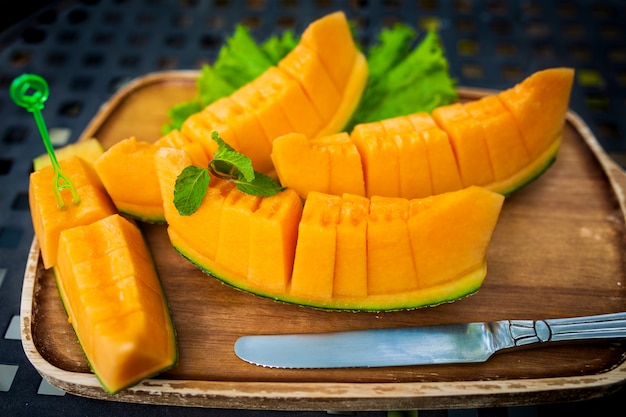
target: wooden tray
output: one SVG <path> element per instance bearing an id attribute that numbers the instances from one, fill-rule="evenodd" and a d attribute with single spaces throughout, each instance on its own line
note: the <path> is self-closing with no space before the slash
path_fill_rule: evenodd
<path id="1" fill-rule="evenodd" d="M 488 254 L 489 273 L 479 293 L 452 303 L 410 311 L 383 313 L 328 312 L 274 302 L 233 289 L 200 272 L 171 249 L 164 226 L 142 225 L 169 300 L 178 336 L 180 359 L 176 368 L 115 395 L 107 395 L 93 376 L 64 313 L 51 272 L 43 268 L 36 239 L 33 243 L 25 273 L 21 309 L 23 346 L 30 361 L 50 383 L 72 394 L 116 401 L 226 408 L 317 410 L 382 410 L 506 406 L 591 399 L 617 391 L 626 379 L 626 344 L 605 342 L 549 346 L 497 355 L 484 364 L 415 366 L 390 368 L 313 370 L 286 370 L 258 367 L 239 360 L 233 353 L 233 344 L 240 335 L 262 333 L 307 332 L 507 319 L 541 319 L 626 311 L 624 204 L 625 174 L 604 153 L 585 124 L 570 111 L 567 120 L 563 144 L 556 162 L 543 176 L 506 200 Z M 196 72 L 173 72 L 153 73 L 132 81 L 103 106 L 81 137 L 98 137 L 106 148 L 128 136 L 150 141 L 158 139 L 168 106 L 194 96 Z M 462 98 L 470 100 L 492 92 L 483 90 L 461 89 Z"/>

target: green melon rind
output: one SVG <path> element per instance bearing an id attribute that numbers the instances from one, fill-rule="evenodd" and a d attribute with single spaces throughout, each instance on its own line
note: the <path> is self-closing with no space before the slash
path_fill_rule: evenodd
<path id="1" fill-rule="evenodd" d="M 119 213 L 125 216 L 145 223 L 158 224 L 165 224 L 166 222 L 164 215 L 162 206 L 151 206 L 132 204 L 117 201 L 113 201 Z"/>
<path id="2" fill-rule="evenodd" d="M 106 393 L 113 395 L 138 383 L 144 380 L 158 375 L 172 368 L 177 365 L 179 358 L 179 353 L 178 344 L 176 340 L 177 336 L 172 317 L 169 303 L 166 298 L 162 284 L 159 278 L 159 283 L 161 286 L 163 297 L 163 301 L 166 308 L 167 315 L 172 333 L 171 335 L 174 339 L 174 356 L 171 365 L 165 367 L 160 370 L 156 371 L 152 374 L 138 379 L 128 383 L 127 385 L 116 390 L 113 390 L 106 385 L 95 370 L 88 356 L 84 352 L 82 341 L 73 324 L 70 325 L 74 333 L 90 369 Z M 62 283 L 59 278 L 59 274 L 56 267 L 52 268 L 62 305 L 67 317 L 69 317 L 69 311 L 67 307 L 67 302 Z"/>
<path id="3" fill-rule="evenodd" d="M 365 297 L 353 298 L 346 297 L 325 299 L 318 299 L 307 297 L 300 297 L 285 293 L 274 293 L 252 285 L 244 279 L 238 279 L 211 259 L 204 256 L 191 247 L 169 227 L 168 232 L 171 243 L 177 252 L 205 273 L 238 290 L 276 301 L 324 310 L 339 311 L 365 311 L 374 312 L 408 310 L 424 307 L 430 307 L 464 298 L 477 292 L 485 279 L 487 270 L 485 262 L 458 278 L 438 286 L 387 295 L 369 295 Z"/>
<path id="4" fill-rule="evenodd" d="M 507 179 L 489 184 L 483 187 L 489 190 L 501 194 L 505 196 L 509 196 L 532 182 L 543 174 L 555 162 L 562 140 L 562 136 L 559 136 L 538 156 L 525 167 L 514 174 Z"/>

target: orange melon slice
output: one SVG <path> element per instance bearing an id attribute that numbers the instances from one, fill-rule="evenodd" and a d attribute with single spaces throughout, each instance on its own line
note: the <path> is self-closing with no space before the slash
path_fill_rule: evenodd
<path id="1" fill-rule="evenodd" d="M 134 224 L 117 214 L 113 214 L 92 223 L 64 230 L 59 236 L 58 262 L 54 270 L 60 294 L 72 325 L 91 368 L 107 392 L 114 393 L 173 366 L 177 360 L 176 337 L 164 294 L 150 254 L 140 231 Z"/>
<path id="2" fill-rule="evenodd" d="M 80 199 L 80 204 L 74 204 L 69 189 L 62 190 L 61 195 L 65 205 L 64 210 L 58 207 L 53 191 L 53 167 L 49 165 L 31 173 L 29 180 L 29 202 L 34 232 L 40 247 L 42 260 L 45 268 L 50 268 L 56 265 L 59 237 L 62 231 L 77 226 L 86 225 L 115 213 L 116 209 L 92 166 L 80 157 L 75 155 L 59 161 L 60 166 L 69 177 L 73 183 Z"/>
<path id="3" fill-rule="evenodd" d="M 415 135 L 421 136 L 427 157 L 432 195 L 456 190 L 473 185 L 478 185 L 507 196 L 531 182 L 545 171 L 556 158 L 560 146 L 574 73 L 570 68 L 554 68 L 537 72 L 510 89 L 469 103 L 457 103 L 436 108 L 432 114 L 418 113 L 355 126 L 350 135 L 359 152 L 365 184 L 364 196 L 376 196 L 415 198 L 426 196 L 428 180 L 423 150 L 406 151 L 418 143 Z M 306 165 L 313 162 L 305 159 L 296 161 L 283 157 L 279 153 L 290 154 L 286 144 L 273 156 L 280 182 L 287 186 L 297 181 L 294 177 L 298 171 L 307 171 Z M 331 184 L 324 188 L 314 188 L 315 183 L 309 183 L 310 188 L 299 187 L 297 191 L 304 197 L 311 191 L 323 191 L 333 188 Z M 289 164 L 296 164 L 298 170 L 289 168 Z M 355 172 L 347 175 L 355 177 L 362 173 Z"/>
<path id="4" fill-rule="evenodd" d="M 303 32 L 300 42 L 275 66 L 270 68 L 257 78 L 226 97 L 209 104 L 204 110 L 189 117 L 180 128 L 182 134 L 202 144 L 208 153 L 215 152 L 210 139 L 213 130 L 218 131 L 225 142 L 251 159 L 255 170 L 272 176 L 274 169 L 270 155 L 271 145 L 276 137 L 291 133 L 303 133 L 309 137 L 317 137 L 340 132 L 356 109 L 368 77 L 367 63 L 364 56 L 357 48 L 352 37 L 348 22 L 343 12 L 335 12 L 314 21 Z M 342 56 L 335 56 L 339 50 Z M 329 38 L 333 39 L 333 43 L 328 43 Z"/>
<path id="5" fill-rule="evenodd" d="M 336 225 L 339 220 L 341 197 L 328 195 L 314 192 L 309 194 L 298 227 L 298 234 L 295 252 L 293 271 L 290 285 L 289 294 L 306 299 L 331 299 L 333 295 L 333 286 L 335 266 L 336 238 Z"/>
<path id="6" fill-rule="evenodd" d="M 211 204 L 209 199 L 192 216 L 182 216 L 175 210 L 165 210 L 170 241 L 177 251 L 203 271 L 241 290 L 280 301 L 318 308 L 338 310 L 365 310 L 378 311 L 414 308 L 455 300 L 478 290 L 486 275 L 486 252 L 504 200 L 504 196 L 475 186 L 421 199 L 378 197 L 368 198 L 351 194 L 335 195 L 311 191 L 303 204 L 295 190 L 288 189 L 272 197 L 229 200 L 239 191 L 233 190 L 209 215 L 219 218 L 212 235 L 220 243 L 215 253 L 205 250 L 205 229 L 191 229 L 185 219 L 203 215 L 203 206 Z M 168 187 L 186 162 L 184 152 L 163 148 L 157 154 L 158 175 L 164 186 Z M 236 235 L 237 245 L 245 239 L 244 248 L 238 247 L 224 235 Z M 454 233 L 458 224 L 464 230 Z"/>

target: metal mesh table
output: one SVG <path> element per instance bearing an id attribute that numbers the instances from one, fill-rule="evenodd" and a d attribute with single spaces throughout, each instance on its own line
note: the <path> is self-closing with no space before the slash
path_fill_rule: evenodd
<path id="1" fill-rule="evenodd" d="M 214 60 L 225 37 L 231 34 L 235 23 L 242 22 L 259 41 L 285 28 L 300 33 L 311 20 L 341 8 L 354 23 L 357 40 L 367 47 L 381 29 L 402 21 L 422 30 L 434 25 L 440 32 L 453 76 L 461 86 L 504 89 L 539 69 L 555 66 L 575 66 L 577 74 L 570 107 L 587 122 L 607 152 L 626 167 L 626 4 L 619 0 L 508 1 L 476 0 L 312 0 L 86 0 L 78 1 L 35 2 L 14 6 L 13 19 L 5 10 L 0 21 L 0 226 L 0 406 L 1 415 L 193 415 L 246 416 L 328 415 L 324 412 L 277 412 L 197 409 L 103 402 L 67 395 L 43 381 L 26 359 L 20 343 L 19 314 L 22 276 L 33 234 L 27 198 L 28 175 L 32 168 L 32 159 L 45 151 L 30 114 L 12 104 L 8 94 L 9 83 L 23 72 L 37 73 L 48 80 L 52 92 L 44 114 L 57 147 L 75 141 L 104 101 L 128 80 L 152 71 L 172 69 L 198 69 Z M 538 416 L 575 411 L 618 415 L 619 406 L 626 401 L 623 390 L 607 398 L 578 403 L 470 410 L 419 411 L 422 416 Z M 356 415 L 383 416 L 382 412 L 360 412 Z"/>

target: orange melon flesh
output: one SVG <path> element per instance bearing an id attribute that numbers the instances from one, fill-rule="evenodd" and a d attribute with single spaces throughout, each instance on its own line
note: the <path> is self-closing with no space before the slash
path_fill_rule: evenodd
<path id="1" fill-rule="evenodd" d="M 357 147 L 361 161 L 365 183 L 365 196 L 377 195 L 390 197 L 417 198 L 456 190 L 473 185 L 479 185 L 504 195 L 509 195 L 532 181 L 544 172 L 555 159 L 560 146 L 574 70 L 566 68 L 556 68 L 537 72 L 515 86 L 497 94 L 466 103 L 457 103 L 435 109 L 432 115 L 424 112 L 356 125 L 349 138 Z M 306 167 L 310 161 L 282 158 L 273 162 L 280 181 L 286 184 L 295 183 L 298 172 L 309 171 L 313 167 Z M 314 181 L 299 185 L 298 192 L 305 197 L 309 191 L 327 192 L 333 188 L 333 180 L 321 187 Z M 281 153 L 289 154 L 286 142 Z M 424 163 L 424 149 L 429 162 Z M 423 139 L 422 147 L 415 134 Z M 360 175 L 353 171 L 352 176 Z"/>
<path id="2" fill-rule="evenodd" d="M 342 197 L 313 192 L 308 195 L 299 224 L 293 271 L 291 279 L 290 294 L 301 297 L 313 299 L 330 299 L 333 295 L 333 285 L 335 265 L 336 239 L 336 227 L 339 217 Z"/>
<path id="3" fill-rule="evenodd" d="M 486 264 L 486 252 L 505 197 L 476 186 L 472 186 L 461 192 L 446 193 L 422 199 L 411 200 L 409 212 L 408 225 L 413 256 L 417 269 L 419 288 L 427 288 L 443 285 L 467 273 L 484 268 Z M 451 256 L 455 258 L 451 263 Z"/>
<path id="4" fill-rule="evenodd" d="M 328 192 L 330 176 L 330 158 L 325 149 L 319 146 L 315 146 L 314 142 L 301 133 L 290 133 L 278 137 L 274 142 L 271 156 L 278 176 L 281 180 L 281 185 L 295 190 L 302 198 L 306 198 L 310 189 L 314 189 L 320 192 Z M 301 161 L 295 165 L 292 161 Z"/>
<path id="5" fill-rule="evenodd" d="M 248 115 L 254 115 L 262 130 L 250 140 L 258 141 L 262 141 L 271 148 L 271 144 L 276 136 L 286 132 L 293 132 L 294 129 L 285 113 L 275 100 L 268 96 L 269 87 L 265 87 L 261 90 L 261 82 L 268 78 L 261 75 L 262 79 L 257 79 L 247 84 L 240 88 L 231 95 L 231 99 L 247 109 Z M 268 148 L 263 152 L 267 154 Z"/>
<path id="6" fill-rule="evenodd" d="M 215 257 L 219 240 L 220 222 L 223 202 L 234 186 L 233 183 L 212 178 L 202 203 L 196 212 L 187 216 L 180 216 L 174 204 L 174 189 L 177 177 L 186 167 L 192 165 L 189 155 L 182 150 L 170 148 L 163 148 L 158 150 L 155 156 L 155 164 L 163 198 L 164 216 L 168 226 L 168 232 L 172 229 L 178 230 L 182 238 L 188 241 L 194 241 L 198 246 L 199 250 L 204 256 Z"/>
<path id="7" fill-rule="evenodd" d="M 173 129 L 155 142 L 155 145 L 160 148 L 166 147 L 184 150 L 190 156 L 192 164 L 199 166 L 207 166 L 210 158 L 213 154 L 207 154 L 203 146 L 200 144 L 191 140 L 182 134 L 179 130 Z"/>
<path id="8" fill-rule="evenodd" d="M 367 198 L 351 194 L 343 194 L 342 196 L 338 223 L 336 227 L 336 246 L 333 291 L 333 297 L 365 297 L 368 293 L 367 277 L 368 270 L 367 259 L 367 224 L 370 202 Z"/>
<path id="9" fill-rule="evenodd" d="M 475 259 L 485 259 L 486 247 L 499 214 L 495 207 L 504 200 L 502 196 L 483 189 L 479 194 L 470 188 L 450 193 L 445 197 L 435 196 L 420 204 L 408 199 L 375 197 L 371 199 L 348 194 L 341 196 L 311 192 L 302 208 L 294 191 L 285 202 L 278 199 L 269 204 L 270 197 L 262 198 L 259 205 L 241 205 L 243 218 L 250 217 L 249 233 L 236 227 L 234 233 L 249 236 L 248 270 L 235 272 L 233 267 L 207 254 L 191 234 L 181 239 L 182 228 L 175 219 L 169 220 L 168 234 L 171 242 L 178 252 L 203 271 L 239 289 L 275 300 L 323 309 L 385 311 L 415 308 L 454 300 L 477 291 L 486 276 L 486 264 Z M 244 256 L 231 246 L 224 246 L 223 260 L 230 254 L 237 257 Z M 457 224 L 463 226 L 463 232 L 458 234 L 449 233 Z M 439 205 L 447 215 L 444 220 L 436 215 Z M 293 265 L 291 276 L 285 276 L 292 255 Z M 436 263 L 445 263 L 444 274 L 437 271 Z M 220 230 L 216 234 L 233 233 L 233 230 Z M 427 247 L 417 248 L 418 242 L 426 242 Z M 272 221 L 274 212 L 281 213 Z M 451 248 L 459 251 L 458 258 Z M 458 271 L 453 277 L 451 271 Z"/>
<path id="10" fill-rule="evenodd" d="M 250 231 L 252 219 L 252 215 L 260 203 L 260 197 L 247 194 L 235 188 L 233 188 L 224 201 L 222 206 L 219 229 L 220 230 L 215 260 L 237 275 L 246 276 L 248 272 L 248 264 L 250 257 Z"/>
<path id="11" fill-rule="evenodd" d="M 114 393 L 173 366 L 177 360 L 177 350 L 174 330 L 160 282 L 141 232 L 134 224 L 116 213 L 95 222 L 63 231 L 59 237 L 58 264 L 55 268 L 55 276 L 68 316 L 91 367 L 107 392 Z"/>
<path id="12" fill-rule="evenodd" d="M 326 122 L 330 121 L 342 100 L 341 92 L 335 86 L 327 71 L 317 57 L 314 51 L 300 43 L 278 63 L 278 67 L 292 78 L 298 81 L 322 118 Z"/>
<path id="13" fill-rule="evenodd" d="M 515 120 L 496 96 L 487 96 L 480 99 L 463 104 L 466 110 L 482 127 L 494 173 L 494 181 L 501 181 L 510 177 L 527 165 L 531 160 Z"/>
<path id="14" fill-rule="evenodd" d="M 404 116 L 395 117 L 381 120 L 380 121 L 387 136 L 392 136 L 398 134 L 415 131 L 416 130 L 413 125 L 410 121 L 408 117 Z"/>
<path id="15" fill-rule="evenodd" d="M 344 12 L 339 11 L 326 15 L 323 19 L 319 19 L 310 24 L 301 36 L 301 43 L 314 51 L 319 57 L 324 67 L 328 72 L 334 84 L 338 91 L 344 91 L 346 85 L 351 74 L 351 70 L 357 57 L 358 52 L 355 45 L 346 16 Z M 333 45 L 330 49 L 327 45 Z"/>
<path id="16" fill-rule="evenodd" d="M 240 103 L 233 97 L 225 97 L 217 100 L 204 109 L 203 113 L 211 113 L 217 118 L 218 122 L 215 129 L 210 125 L 209 130 L 218 130 L 217 127 L 225 125 L 229 127 L 234 137 L 232 147 L 250 158 L 255 169 L 260 172 L 267 173 L 274 171 L 269 156 L 271 145 L 263 127 L 255 115 L 255 108 L 262 105 L 252 101 L 248 102 Z M 240 91 L 246 91 L 243 87 Z M 265 99 L 261 96 L 259 96 L 261 100 Z"/>
<path id="17" fill-rule="evenodd" d="M 463 185 L 458 167 L 450 141 L 446 132 L 436 127 L 421 130 L 420 134 L 424 140 L 428 156 L 433 193 L 438 194 L 462 189 Z"/>
<path id="18" fill-rule="evenodd" d="M 370 204 L 370 210 L 367 222 L 367 278 L 368 294 L 390 294 L 409 291 L 417 289 L 417 278 L 407 226 L 409 199 L 372 196 Z"/>
<path id="19" fill-rule="evenodd" d="M 286 292 L 292 274 L 296 243 L 298 226 L 302 213 L 302 202 L 295 190 L 287 189 L 273 196 L 262 199 L 257 210 L 253 212 L 250 227 L 249 257 L 247 278 L 250 284 L 267 291 Z"/>
<path id="20" fill-rule="evenodd" d="M 281 125 L 271 129 L 266 129 L 266 133 L 270 143 L 279 136 L 288 132 L 298 132 L 310 136 L 315 136 L 320 129 L 324 126 L 324 122 L 313 104 L 303 90 L 300 84 L 276 67 L 270 67 L 251 84 L 265 97 L 269 105 L 275 107 L 282 116 Z M 263 123 L 265 118 L 263 115 L 258 115 L 259 120 Z"/>
<path id="21" fill-rule="evenodd" d="M 70 190 L 65 188 L 61 193 L 65 206 L 64 210 L 58 207 L 53 191 L 53 166 L 44 167 L 30 174 L 29 183 L 29 202 L 34 232 L 40 247 L 42 260 L 45 268 L 56 266 L 59 236 L 63 230 L 82 225 L 86 225 L 117 212 L 115 206 L 107 194 L 93 167 L 78 156 L 73 156 L 58 162 L 62 169 L 72 181 L 80 198 L 80 203 L 77 205 L 73 203 Z"/>
<path id="22" fill-rule="evenodd" d="M 329 156 L 329 184 L 328 193 L 336 195 L 341 195 L 345 193 L 350 193 L 361 195 L 365 192 L 365 183 L 362 175 L 357 174 L 363 171 L 360 155 L 355 145 L 350 139 L 349 135 L 344 132 L 319 138 L 313 139 L 314 146 L 322 148 Z"/>
<path id="23" fill-rule="evenodd" d="M 455 154 L 462 182 L 464 186 L 489 184 L 494 181 L 493 171 L 483 131 L 480 123 L 470 116 L 460 102 L 451 105 L 439 107 L 433 110 L 432 115 L 437 124 L 447 133 Z"/>
<path id="24" fill-rule="evenodd" d="M 130 137 L 117 142 L 94 162 L 94 167 L 104 186 L 119 212 L 147 222 L 163 222 L 163 205 L 157 176 L 155 171 L 153 159 L 158 147 L 152 143 L 138 140 L 134 137 Z"/>
<path id="25" fill-rule="evenodd" d="M 192 141 L 201 145 L 207 155 L 212 155 L 217 151 L 218 145 L 212 138 L 212 132 L 211 128 L 219 132 L 221 138 L 226 142 L 232 146 L 235 142 L 234 134 L 230 127 L 223 125 L 216 126 L 217 121 L 213 115 L 203 112 L 199 112 L 187 117 L 183 123 L 180 130 L 181 134 Z"/>
<path id="26" fill-rule="evenodd" d="M 430 171 L 431 169 L 428 157 L 428 152 L 424 138 L 417 132 L 407 132 L 393 135 L 398 151 L 399 179 L 399 197 L 406 198 L 416 198 L 425 197 L 433 194 L 433 190 Z"/>
<path id="27" fill-rule="evenodd" d="M 565 117 L 568 107 L 574 75 L 574 70 L 570 68 L 552 68 L 534 73 L 512 88 L 500 92 L 497 96 L 511 113 L 516 121 L 532 160 L 537 158 L 556 140 L 561 136 Z"/>
<path id="28" fill-rule="evenodd" d="M 400 171 L 398 153 L 398 148 L 395 142 L 387 137 L 382 124 L 378 122 L 372 122 L 370 123 L 360 124 L 355 126 L 351 135 L 351 139 L 355 144 L 361 156 L 365 183 L 365 195 L 369 197 L 376 195 L 381 196 L 399 196 Z"/>

